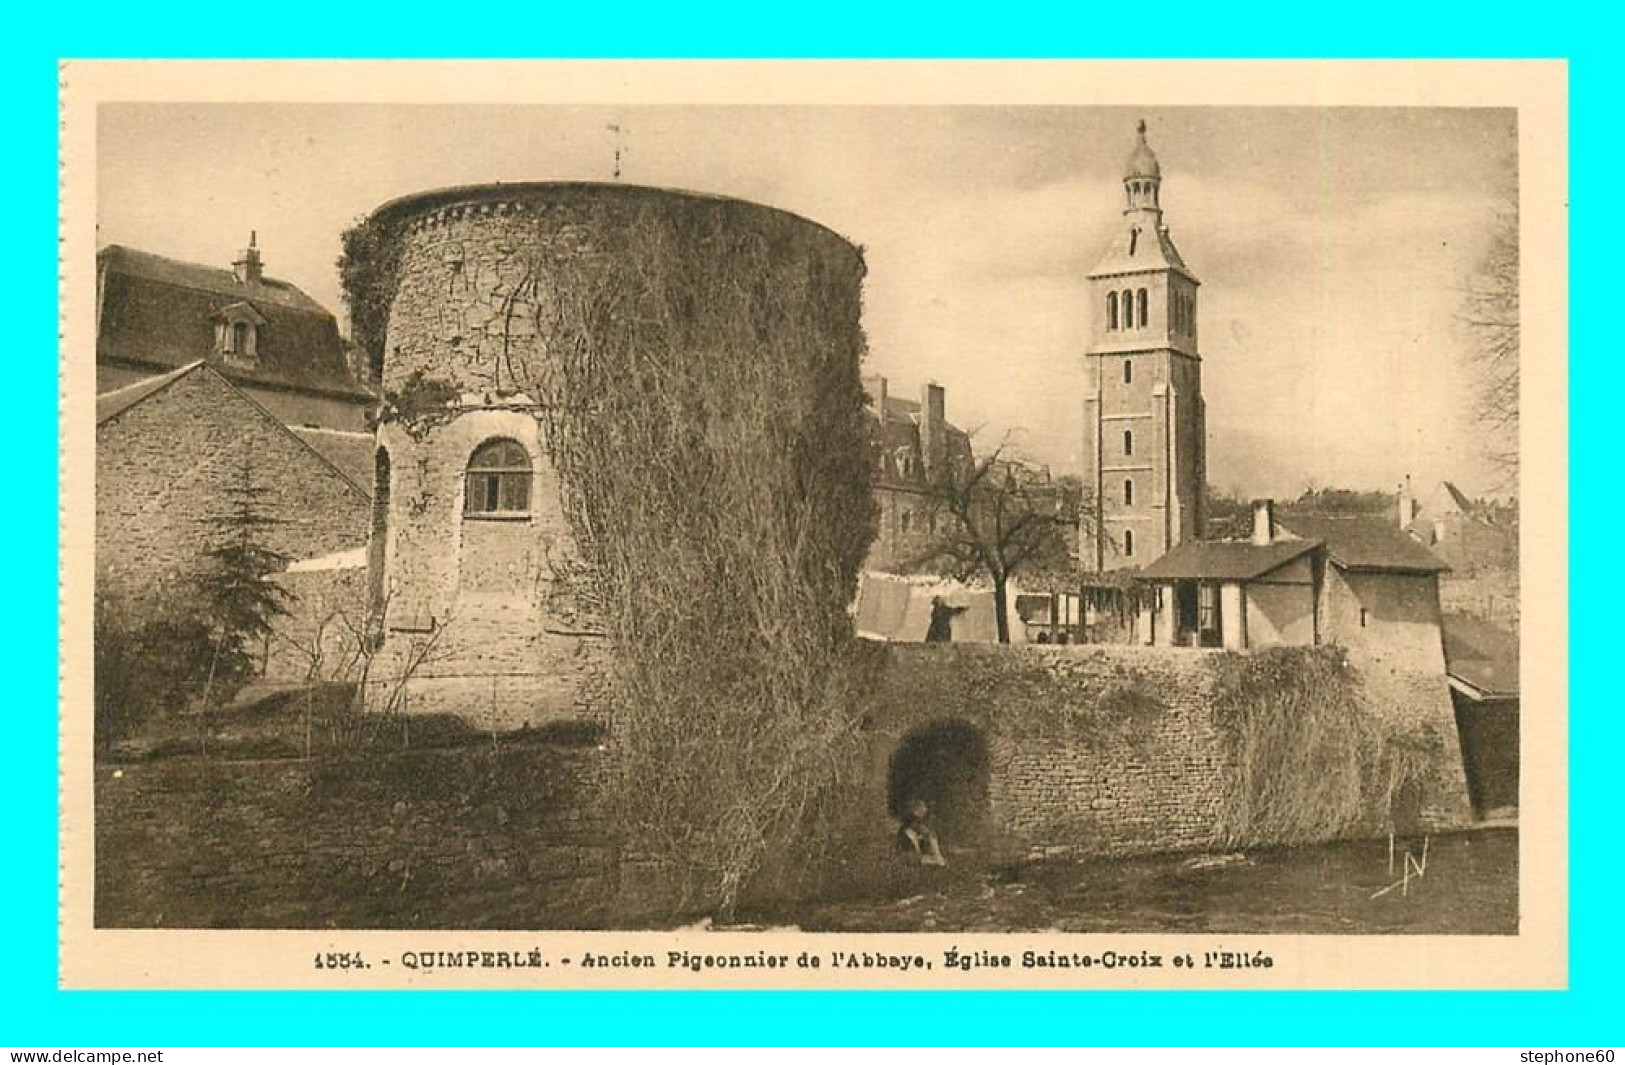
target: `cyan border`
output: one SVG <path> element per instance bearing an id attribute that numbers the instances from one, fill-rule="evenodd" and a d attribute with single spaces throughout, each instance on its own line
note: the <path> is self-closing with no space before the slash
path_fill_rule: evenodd
<path id="1" fill-rule="evenodd" d="M 1490 3 L 1273 8 L 1179 2 L 1042 8 L 925 6 L 876 10 L 857 2 L 812 7 L 659 5 L 475 7 L 402 2 L 374 7 L 282 1 L 271 6 L 80 4 L 13 12 L 0 50 L 9 215 L 0 258 L 5 285 L 11 505 L 0 529 L 7 547 L 5 747 L 0 777 L 5 812 L 0 881 L 6 935 L 0 946 L 0 1044 L 23 1045 L 754 1043 L 1424 1044 L 1571 1045 L 1620 1041 L 1618 896 L 1621 884 L 1616 753 L 1624 746 L 1619 713 L 1598 660 L 1621 627 L 1606 536 L 1618 529 L 1618 498 L 1602 471 L 1619 465 L 1607 419 L 1613 412 L 1598 315 L 1571 320 L 1572 571 L 1592 577 L 1572 588 L 1571 991 L 1538 993 L 453 993 L 65 993 L 56 991 L 56 508 L 56 305 L 57 59 L 68 56 L 502 57 L 518 53 L 582 57 L 1518 57 L 1570 59 L 1572 189 L 1580 209 L 1571 227 L 1571 307 L 1608 306 L 1617 251 L 1618 39 L 1606 16 Z"/>

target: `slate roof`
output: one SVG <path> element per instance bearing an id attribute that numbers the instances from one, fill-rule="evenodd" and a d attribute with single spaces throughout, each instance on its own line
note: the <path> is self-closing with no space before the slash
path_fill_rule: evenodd
<path id="1" fill-rule="evenodd" d="M 1131 229 L 1126 226 L 1120 228 L 1114 235 L 1101 259 L 1088 276 L 1096 278 L 1167 268 L 1172 268 L 1193 281 L 1198 280 L 1182 258 L 1167 228 L 1160 225 L 1149 232 L 1143 228 L 1137 241 L 1131 239 Z"/>
<path id="2" fill-rule="evenodd" d="M 1296 536 L 1324 542 L 1331 562 L 1344 570 L 1370 572 L 1438 573 L 1448 571 L 1450 567 L 1391 522 L 1371 517 L 1345 517 L 1301 516 L 1293 514 L 1277 518 L 1277 526 Z"/>
<path id="3" fill-rule="evenodd" d="M 886 454 L 891 455 L 901 450 L 910 450 L 916 461 L 916 476 L 912 479 L 924 485 L 923 468 L 918 464 L 923 452 L 919 431 L 920 406 L 918 402 L 888 395 L 885 400 L 884 419 L 878 419 L 880 432 L 878 444 Z M 973 455 L 969 435 L 948 421 L 945 425 L 946 450 L 950 458 L 967 462 Z M 891 485 L 911 483 L 910 479 L 902 477 L 889 461 L 883 469 L 882 482 Z"/>
<path id="4" fill-rule="evenodd" d="M 1482 619 L 1461 614 L 1446 614 L 1443 619 L 1442 630 L 1447 673 L 1487 696 L 1516 696 L 1519 691 L 1519 643 L 1517 637 Z"/>
<path id="5" fill-rule="evenodd" d="M 314 450 L 321 454 L 371 496 L 375 477 L 375 458 L 376 442 L 373 434 L 312 427 L 292 426 L 293 433 Z"/>
<path id="6" fill-rule="evenodd" d="M 214 355 L 216 315 L 233 304 L 246 303 L 265 320 L 257 339 L 258 366 L 222 365 L 219 369 L 237 384 L 276 386 L 366 398 L 370 394 L 351 377 L 334 316 L 295 286 L 269 276 L 252 285 L 239 283 L 231 270 L 169 259 L 118 245 L 109 245 L 98 252 L 99 309 L 97 360 L 116 360 L 158 368 L 179 368 Z"/>
<path id="7" fill-rule="evenodd" d="M 1193 541 L 1179 544 L 1139 572 L 1141 580 L 1211 580 L 1246 581 L 1258 578 L 1281 567 L 1320 546 L 1318 541 L 1310 539 L 1277 540 L 1269 545 L 1256 545 L 1249 541 Z"/>

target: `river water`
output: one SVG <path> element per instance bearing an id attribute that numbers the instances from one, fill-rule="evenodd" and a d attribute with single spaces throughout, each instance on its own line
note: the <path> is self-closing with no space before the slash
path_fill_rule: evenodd
<path id="1" fill-rule="evenodd" d="M 1518 839 L 1516 829 L 1504 828 L 1434 837 L 1427 841 L 1425 863 L 1421 839 L 1409 843 L 1413 862 L 1409 884 L 1382 890 L 1401 881 L 1407 843 L 1400 842 L 1390 874 L 1387 839 L 1195 857 L 1186 855 L 1091 861 L 1048 861 L 1003 868 L 976 868 L 971 855 L 950 855 L 950 868 L 910 870 L 883 895 L 802 904 L 792 913 L 758 915 L 765 921 L 794 924 L 807 931 L 999 931 L 1291 933 L 1516 934 Z"/>

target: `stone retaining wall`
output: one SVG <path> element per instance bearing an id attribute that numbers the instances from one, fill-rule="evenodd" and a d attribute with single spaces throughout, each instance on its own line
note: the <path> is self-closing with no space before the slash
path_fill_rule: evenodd
<path id="1" fill-rule="evenodd" d="M 351 927 L 448 928 L 593 927 L 615 896 L 615 861 L 590 799 L 603 770 L 603 755 L 595 749 L 517 748 L 411 752 L 354 760 L 226 762 L 197 758 L 98 766 L 96 786 L 96 922 L 101 927 L 287 928 Z"/>

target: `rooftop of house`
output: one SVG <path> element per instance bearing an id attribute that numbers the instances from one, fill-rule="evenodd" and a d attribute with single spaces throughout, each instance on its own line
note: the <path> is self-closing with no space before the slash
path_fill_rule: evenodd
<path id="1" fill-rule="evenodd" d="M 220 362 L 219 368 L 234 382 L 367 398 L 371 393 L 353 378 L 334 316 L 293 284 L 263 275 L 240 280 L 233 269 L 180 261 L 117 245 L 109 245 L 98 252 L 98 360 L 123 362 L 160 370 L 183 367 L 200 359 Z M 227 309 L 243 303 L 253 310 L 259 328 L 254 359 L 227 362 L 216 353 L 216 324 Z"/>
<path id="2" fill-rule="evenodd" d="M 1455 485 L 1449 481 L 1441 481 L 1429 503 L 1441 511 L 1449 509 L 1465 512 L 1475 510 L 1475 504 Z"/>
<path id="3" fill-rule="evenodd" d="M 124 387 L 98 395 L 96 399 L 97 407 L 96 424 L 100 425 L 110 420 L 204 364 L 204 360 L 197 360 L 170 372 L 144 379 Z"/>
<path id="4" fill-rule="evenodd" d="M 1146 580 L 1207 580 L 1250 581 L 1276 570 L 1320 546 L 1318 541 L 1310 539 L 1283 539 L 1264 546 L 1247 540 L 1224 541 L 1188 541 L 1176 546 L 1140 571 L 1139 578 Z"/>
<path id="5" fill-rule="evenodd" d="M 923 445 L 920 437 L 921 403 L 885 393 L 885 378 L 866 378 L 865 385 L 873 402 L 883 393 L 884 404 L 876 419 L 880 429 L 878 444 L 888 461 L 882 464 L 883 480 L 891 482 L 923 480 L 924 472 L 919 464 Z M 944 440 L 948 456 L 952 461 L 964 463 L 972 459 L 970 435 L 949 421 L 944 421 Z M 908 473 L 894 461 L 899 451 L 912 455 Z"/>
<path id="6" fill-rule="evenodd" d="M 1289 514 L 1276 518 L 1276 526 L 1283 532 L 1303 539 L 1324 542 L 1329 560 L 1335 565 L 1347 571 L 1434 574 L 1449 571 L 1449 566 L 1391 522 L 1373 517 L 1335 517 Z"/>

